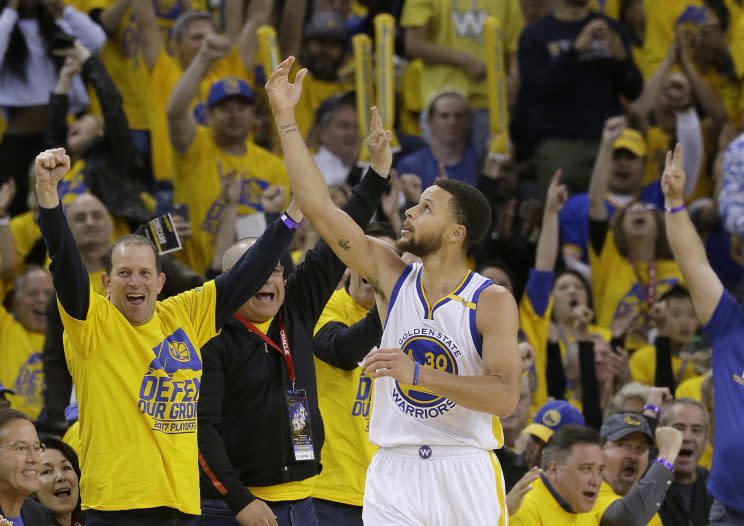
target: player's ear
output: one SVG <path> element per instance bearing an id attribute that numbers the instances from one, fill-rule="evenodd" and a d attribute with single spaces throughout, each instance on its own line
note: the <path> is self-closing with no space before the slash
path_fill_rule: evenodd
<path id="1" fill-rule="evenodd" d="M 105 272 L 104 271 L 101 275 L 101 281 L 103 286 L 107 293 L 107 295 L 110 295 L 110 282 L 111 280 L 109 275 Z"/>
<path id="2" fill-rule="evenodd" d="M 452 241 L 464 244 L 467 233 L 466 227 L 464 225 L 456 224 L 450 232 L 450 237 Z"/>

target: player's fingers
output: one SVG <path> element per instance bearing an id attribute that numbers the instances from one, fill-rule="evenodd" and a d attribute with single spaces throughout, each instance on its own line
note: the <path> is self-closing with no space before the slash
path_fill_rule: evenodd
<path id="1" fill-rule="evenodd" d="M 550 187 L 554 189 L 556 189 L 559 183 L 560 179 L 562 175 L 562 169 L 557 169 L 554 174 L 551 180 Z"/>
<path id="2" fill-rule="evenodd" d="M 672 162 L 672 153 L 671 151 L 667 151 L 665 158 L 665 170 L 671 166 Z"/>
<path id="3" fill-rule="evenodd" d="M 673 158 L 675 168 L 677 168 L 681 169 L 682 165 L 682 160 L 683 156 L 682 147 L 680 143 L 677 143 L 675 147 Z"/>
<path id="4" fill-rule="evenodd" d="M 303 68 L 296 74 L 294 85 L 297 86 L 302 87 L 304 79 L 306 76 L 308 72 L 307 68 Z"/>

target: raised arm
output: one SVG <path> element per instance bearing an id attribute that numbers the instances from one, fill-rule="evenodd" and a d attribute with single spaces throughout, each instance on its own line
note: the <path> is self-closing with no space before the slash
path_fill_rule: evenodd
<path id="1" fill-rule="evenodd" d="M 622 133 L 626 126 L 626 122 L 624 116 L 615 116 L 606 120 L 602 134 L 602 137 L 593 168 L 588 192 L 589 204 L 589 218 L 594 221 L 606 221 L 608 217 L 605 201 L 605 197 L 610 176 L 613 148 L 614 142 Z"/>
<path id="2" fill-rule="evenodd" d="M 92 20 L 88 15 L 81 12 L 68 5 L 64 8 L 60 25 L 83 44 L 88 49 L 93 53 L 99 52 L 105 43 L 106 39 L 106 34 L 101 27 Z"/>
<path id="3" fill-rule="evenodd" d="M 365 373 L 372 378 L 391 377 L 401 383 L 417 385 L 443 396 L 464 407 L 502 417 L 512 414 L 519 400 L 519 389 L 522 367 L 517 335 L 519 321 L 516 303 L 511 293 L 500 287 L 488 286 L 477 300 L 476 327 L 482 339 L 482 354 L 484 371 L 482 375 L 464 376 L 438 371 L 431 367 L 420 367 L 418 382 L 415 382 L 415 362 L 400 349 L 379 349 L 369 354 L 365 360 Z M 495 311 L 500 316 L 492 316 Z"/>
<path id="4" fill-rule="evenodd" d="M 148 71 L 153 71 L 162 46 L 162 40 L 152 0 L 133 0 L 133 5 L 137 27 L 139 29 L 142 48 L 142 56 Z"/>
<path id="5" fill-rule="evenodd" d="M 292 189 L 300 207 L 322 237 L 344 263 L 364 277 L 379 291 L 388 297 L 405 264 L 390 246 L 376 239 L 367 237 L 361 228 L 345 213 L 335 206 L 329 194 L 324 180 L 296 124 L 294 109 L 300 98 L 303 79 L 308 70 L 304 69 L 298 73 L 294 84 L 289 82 L 288 75 L 295 58 L 290 56 L 275 69 L 265 87 L 272 106 L 284 154 L 285 162 Z M 390 132 L 383 130 L 382 121 L 377 110 L 373 109 L 371 132 L 367 144 L 372 157 L 371 167 L 376 176 L 387 177 L 392 163 L 392 153 L 390 147 Z"/>
<path id="6" fill-rule="evenodd" d="M 535 266 L 535 270 L 540 271 L 553 271 L 555 267 L 559 245 L 559 213 L 568 196 L 567 191 L 565 186 L 560 184 L 561 170 L 557 170 L 554 175 L 549 187 L 543 217 L 542 225 L 536 251 Z"/>
<path id="7" fill-rule="evenodd" d="M 197 124 L 191 109 L 192 101 L 199 91 L 200 84 L 214 62 L 230 54 L 231 42 L 218 34 L 210 34 L 205 37 L 198 52 L 175 86 L 168 103 L 167 111 L 170 141 L 176 151 L 182 153 L 188 149 L 194 140 Z"/>
<path id="8" fill-rule="evenodd" d="M 258 41 L 256 31 L 261 25 L 268 24 L 273 10 L 273 0 L 251 0 L 248 9 L 246 20 L 235 42 L 242 61 L 247 71 L 252 71 L 254 66 L 258 47 Z"/>
<path id="9" fill-rule="evenodd" d="M 101 26 L 107 34 L 112 35 L 116 33 L 124 17 L 132 4 L 132 0 L 116 0 L 106 8 L 101 11 L 98 17 Z"/>
<path id="10" fill-rule="evenodd" d="M 45 151 L 38 155 L 35 161 L 36 183 L 36 190 L 39 207 L 39 226 L 51 260 L 50 268 L 54 285 L 59 301 L 69 316 L 79 320 L 85 320 L 88 311 L 90 295 L 90 286 L 89 277 L 82 261 L 74 239 L 70 230 L 60 202 L 57 189 L 59 182 L 70 169 L 70 160 L 63 147 Z"/>
<path id="11" fill-rule="evenodd" d="M 709 263 L 704 246 L 695 229 L 684 206 L 684 194 L 686 175 L 683 169 L 683 148 L 677 144 L 673 153 L 667 152 L 664 172 L 662 176 L 662 189 L 664 193 L 666 210 L 665 225 L 667 238 L 675 258 L 684 276 L 691 294 L 699 320 L 705 325 L 710 320 L 723 293 L 723 285 Z"/>

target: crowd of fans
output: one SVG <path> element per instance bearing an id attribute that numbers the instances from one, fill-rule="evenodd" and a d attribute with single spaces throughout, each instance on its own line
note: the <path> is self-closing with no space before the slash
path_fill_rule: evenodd
<path id="1" fill-rule="evenodd" d="M 147 456 L 120 459 L 93 435 L 133 437 L 129 419 L 115 420 L 119 410 L 157 417 L 156 403 L 147 398 L 119 400 L 104 393 L 125 374 L 111 371 L 77 386 L 84 358 L 67 324 L 91 316 L 97 303 L 84 292 L 112 297 L 112 243 L 169 212 L 183 248 L 158 258 L 166 282 L 121 299 L 132 312 L 155 296 L 161 301 L 202 285 L 218 308 L 193 307 L 188 315 L 217 321 L 194 329 L 202 350 L 192 395 L 199 412 L 177 420 L 197 434 L 202 524 L 360 524 L 364 475 L 375 448 L 367 441 L 372 383 L 358 364 L 383 334 L 371 284 L 346 269 L 305 220 L 278 264 L 268 261 L 266 244 L 254 243 L 291 203 L 290 185 L 264 84 L 271 72 L 264 70 L 257 29 L 273 26 L 280 56 L 297 56 L 291 76 L 307 67 L 296 121 L 334 198 L 372 236 L 393 245 L 409 207 L 435 182 L 453 178 L 476 187 L 488 198 L 493 213 L 489 235 L 469 252 L 472 268 L 513 293 L 519 305 L 523 373 L 519 406 L 501 421 L 505 446 L 498 451 L 512 524 L 705 525 L 711 517 L 744 523 L 744 502 L 717 502 L 705 487 L 714 454 L 712 349 L 699 311 L 666 235 L 661 177 L 669 149 L 682 144 L 686 207 L 717 277 L 736 300 L 744 299 L 744 5 L 740 0 L 184 0 L 0 0 L 0 408 L 0 514 L 15 524 L 110 524 L 82 510 L 109 511 L 161 508 L 182 518 L 200 512 L 180 503 L 182 487 L 172 495 L 138 501 L 144 489 L 118 482 L 123 470 L 134 470 L 128 482 L 147 476 Z M 374 18 L 383 12 L 395 16 L 396 145 L 390 184 L 367 170 L 358 113 L 351 39 L 360 33 L 375 37 Z M 82 303 L 75 303 L 73 283 L 60 289 L 61 265 L 41 228 L 34 158 L 45 149 L 65 147 L 72 165 L 56 188 L 85 277 Z M 500 20 L 509 120 L 508 155 L 493 155 L 483 31 L 487 15 Z M 312 439 L 307 457 L 297 458 L 286 412 L 287 365 L 280 350 L 288 335 L 294 359 L 291 382 L 306 392 Z M 175 363 L 194 352 L 167 338 L 151 358 Z M 234 285 L 249 259 L 269 278 L 263 283 Z M 114 341 L 100 353 L 123 353 Z M 149 524 L 133 515 L 125 524 Z"/>

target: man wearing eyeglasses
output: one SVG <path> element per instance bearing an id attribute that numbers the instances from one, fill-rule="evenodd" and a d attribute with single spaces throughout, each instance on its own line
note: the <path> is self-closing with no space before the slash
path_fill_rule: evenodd
<path id="1" fill-rule="evenodd" d="M 26 415 L 18 411 L 6 408 L 0 410 L 0 526 L 45 526 L 49 525 L 43 507 L 30 496 L 39 489 L 38 470 L 40 466 L 40 453 L 44 452 L 44 447 L 39 441 L 35 427 Z"/>

